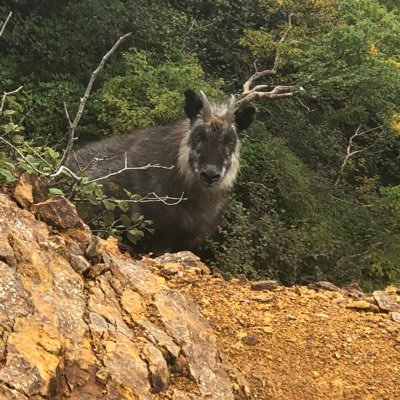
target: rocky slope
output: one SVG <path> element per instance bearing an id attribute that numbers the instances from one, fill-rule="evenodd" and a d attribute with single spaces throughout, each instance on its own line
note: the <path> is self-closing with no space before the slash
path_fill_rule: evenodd
<path id="1" fill-rule="evenodd" d="M 400 399 L 400 318 L 399 293 L 395 287 L 367 297 L 355 287 L 343 290 L 323 282 L 311 288 L 300 287 L 284 288 L 272 282 L 248 283 L 245 278 L 226 282 L 219 276 L 210 274 L 208 268 L 189 252 L 136 261 L 119 252 L 115 242 L 97 240 L 79 218 L 73 206 L 61 197 L 39 202 L 28 191 L 15 194 L 21 204 L 31 212 L 18 207 L 6 194 L 0 194 L 0 399 L 73 399 L 78 400 L 111 399 L 173 399 L 177 400 L 216 399 L 326 399 L 345 400 Z"/>

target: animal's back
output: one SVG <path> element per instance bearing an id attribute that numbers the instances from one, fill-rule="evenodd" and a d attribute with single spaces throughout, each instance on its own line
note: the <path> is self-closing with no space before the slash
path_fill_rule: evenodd
<path id="1" fill-rule="evenodd" d="M 128 168 L 140 168 L 148 166 L 148 168 L 135 170 L 131 169 L 128 174 L 146 175 L 142 171 L 153 171 L 156 169 L 160 170 L 165 168 L 152 168 L 154 165 L 175 169 L 179 149 L 179 145 L 185 132 L 189 129 L 189 123 L 186 121 L 179 121 L 179 122 L 168 126 L 160 127 L 153 127 L 144 129 L 134 130 L 128 133 L 103 139 L 99 141 L 90 143 L 78 150 L 71 159 L 69 163 L 75 170 L 86 171 L 90 179 L 96 179 L 124 169 L 127 165 Z M 111 177 L 118 180 L 125 174 L 121 173 Z"/>

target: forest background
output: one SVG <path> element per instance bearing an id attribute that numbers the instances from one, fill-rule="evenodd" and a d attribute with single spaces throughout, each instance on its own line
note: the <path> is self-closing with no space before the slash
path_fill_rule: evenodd
<path id="1" fill-rule="evenodd" d="M 219 228 L 202 249 L 202 255 L 214 268 L 231 277 L 243 273 L 250 278 L 274 278 L 288 284 L 324 279 L 341 285 L 354 281 L 369 289 L 400 282 L 400 7 L 396 0 L 183 0 L 179 1 L 109 0 L 4 0 L 0 6 L 0 21 L 4 30 L 0 38 L 0 93 L 18 91 L 3 98 L 0 114 L 0 183 L 12 185 L 21 171 L 50 171 L 58 162 L 67 142 L 68 123 L 65 108 L 74 116 L 93 70 L 118 38 L 129 31 L 133 34 L 118 49 L 98 76 L 77 129 L 78 144 L 123 132 L 131 128 L 167 123 L 182 117 L 183 91 L 189 87 L 205 91 L 210 98 L 242 93 L 242 84 L 258 69 L 272 68 L 276 60 L 277 74 L 264 80 L 265 86 L 290 85 L 295 88 L 295 96 L 257 102 L 257 122 L 242 136 L 242 164 L 239 178 Z M 116 227 L 112 212 L 118 202 L 103 197 L 101 187 L 88 186 L 80 191 L 80 209 L 103 234 Z M 148 223 L 135 216 L 121 225 L 130 228 L 131 237 L 139 236 Z M 101 216 L 92 217 L 88 210 L 100 203 L 105 207 Z M 58 194 L 56 181 L 50 193 Z M 11 10 L 12 16 L 4 27 Z"/>

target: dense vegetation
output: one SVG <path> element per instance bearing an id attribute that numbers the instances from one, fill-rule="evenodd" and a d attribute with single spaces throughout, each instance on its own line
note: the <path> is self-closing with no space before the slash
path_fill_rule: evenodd
<path id="1" fill-rule="evenodd" d="M 14 13 L 0 39 L 0 93 L 24 86 L 19 92 L 7 97 L 0 118 L 0 182 L 13 183 L 19 170 L 52 170 L 66 144 L 67 122 L 64 111 L 64 101 L 71 115 L 75 113 L 91 73 L 119 36 L 127 32 L 134 33 L 113 56 L 95 83 L 77 132 L 81 143 L 105 135 L 116 134 L 129 128 L 167 122 L 182 116 L 182 91 L 186 88 L 202 89 L 211 96 L 240 92 L 242 84 L 253 72 L 254 59 L 259 68 L 271 68 L 279 50 L 278 75 L 262 83 L 295 85 L 297 94 L 290 98 L 258 102 L 258 121 L 243 139 L 240 179 L 218 230 L 201 251 L 214 267 L 228 275 L 243 273 L 250 277 L 277 278 L 286 284 L 324 278 L 342 284 L 355 280 L 368 288 L 382 286 L 389 282 L 400 283 L 400 57 L 400 7 L 397 2 L 380 0 L 196 0 L 192 1 L 92 0 L 81 1 L 53 0 L 4 0 L 0 6 L 0 21 L 5 21 L 10 11 Z M 105 199 L 100 188 L 86 187 L 83 191 L 92 203 L 103 202 L 106 218 L 99 225 L 113 222 L 111 213 L 116 206 L 125 209 L 125 205 Z M 122 225 L 133 234 L 146 226 L 147 222 L 135 215 Z M 287 27 L 290 13 L 292 17 L 292 27 L 284 42 L 280 40 Z"/>

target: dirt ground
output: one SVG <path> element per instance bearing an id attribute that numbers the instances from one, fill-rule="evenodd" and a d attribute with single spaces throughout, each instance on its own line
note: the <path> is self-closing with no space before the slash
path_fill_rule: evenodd
<path id="1" fill-rule="evenodd" d="M 171 278 L 169 284 L 195 300 L 201 307 L 204 315 L 214 328 L 217 336 L 218 346 L 223 356 L 239 370 L 247 380 L 254 399 L 306 400 L 400 400 L 400 324 L 397 313 L 386 312 L 358 297 L 363 296 L 359 292 L 353 293 L 297 287 L 288 288 L 280 286 L 271 290 L 253 290 L 248 282 L 236 280 L 227 282 L 219 277 L 206 275 L 191 282 L 187 279 Z M 391 287 L 390 292 L 399 300 L 399 292 Z"/>

